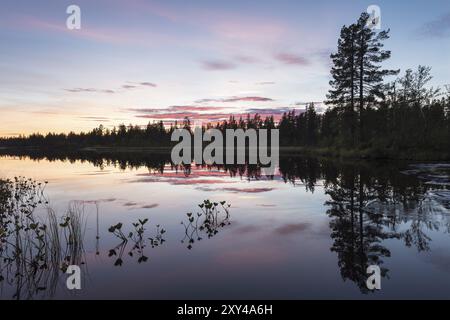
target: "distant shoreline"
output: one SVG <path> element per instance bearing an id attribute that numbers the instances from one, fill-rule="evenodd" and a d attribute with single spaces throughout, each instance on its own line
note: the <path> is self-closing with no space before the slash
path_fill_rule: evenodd
<path id="1" fill-rule="evenodd" d="M 304 156 L 328 158 L 335 158 L 361 160 L 400 160 L 423 161 L 450 161 L 450 152 L 422 150 L 405 150 L 401 151 L 393 150 L 367 149 L 363 150 L 357 149 L 326 148 L 314 147 L 313 148 L 294 146 L 281 146 L 279 149 L 281 156 Z M 0 146 L 0 155 L 25 155 L 35 152 L 53 154 L 95 153 L 96 154 L 111 154 L 115 153 L 120 154 L 170 154 L 172 147 L 168 146 L 156 147 L 137 147 L 115 146 L 96 146 L 76 148 L 64 147 L 66 148 L 43 147 L 14 147 Z"/>

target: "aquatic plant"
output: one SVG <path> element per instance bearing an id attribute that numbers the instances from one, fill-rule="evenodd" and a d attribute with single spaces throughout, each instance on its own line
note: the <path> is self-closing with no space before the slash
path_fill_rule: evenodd
<path id="1" fill-rule="evenodd" d="M 200 234 L 205 233 L 208 238 L 215 236 L 219 231 L 222 228 L 230 224 L 230 215 L 229 208 L 232 206 L 225 201 L 217 202 L 212 202 L 209 200 L 205 200 L 197 206 L 201 209 L 201 212 L 197 212 L 195 215 L 191 212 L 186 213 L 187 221 L 182 221 L 181 223 L 185 229 L 185 235 L 181 242 L 183 243 L 187 242 L 188 244 L 187 248 L 190 250 L 194 246 L 192 246 L 195 241 L 200 241 L 204 238 Z"/>
<path id="2" fill-rule="evenodd" d="M 60 273 L 65 271 L 65 266 L 71 264 L 83 264 L 83 238 L 84 234 L 83 217 L 79 207 L 71 205 L 59 224 L 55 212 L 49 206 L 43 191 L 48 182 L 42 183 L 22 177 L 16 177 L 11 180 L 0 180 L 0 283 L 4 282 L 16 289 L 12 297 L 18 299 L 24 298 L 29 299 L 37 294 L 45 291 L 50 297 L 54 294 L 59 278 Z M 47 214 L 39 215 L 34 211 L 40 206 Z"/>
<path id="3" fill-rule="evenodd" d="M 140 219 L 136 222 L 132 223 L 133 230 L 128 232 L 127 237 L 122 230 L 123 223 L 118 223 L 110 227 L 108 231 L 122 241 L 115 247 L 109 250 L 108 257 L 116 256 L 118 257 L 113 265 L 120 266 L 123 264 L 123 255 L 128 245 L 129 239 L 131 243 L 131 249 L 127 252 L 130 257 L 138 256 L 137 261 L 139 263 L 145 262 L 149 259 L 144 253 L 144 248 L 148 245 L 144 235 L 146 230 L 145 226 L 149 220 L 146 218 L 144 219 Z M 149 238 L 148 239 L 152 248 L 159 246 L 165 242 L 163 235 L 166 231 L 158 225 L 156 227 L 156 232 L 154 236 Z"/>

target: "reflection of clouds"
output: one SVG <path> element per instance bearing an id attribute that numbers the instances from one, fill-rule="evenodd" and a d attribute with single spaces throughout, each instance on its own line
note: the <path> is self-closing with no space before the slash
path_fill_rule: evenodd
<path id="1" fill-rule="evenodd" d="M 164 173 L 137 174 L 137 178 L 127 181 L 130 183 L 167 183 L 173 185 L 202 185 L 225 184 L 236 183 L 237 181 L 230 179 L 229 173 L 222 171 L 214 171 L 204 170 L 193 168 L 189 175 L 182 171 L 169 171 L 166 168 Z"/>
<path id="2" fill-rule="evenodd" d="M 218 184 L 231 183 L 235 183 L 232 181 L 217 180 L 211 179 L 187 179 L 185 180 L 179 180 L 171 182 L 171 184 L 178 185 L 187 185 L 206 184 Z"/>
<path id="3" fill-rule="evenodd" d="M 135 209 L 150 209 L 155 208 L 159 206 L 159 204 L 155 203 L 150 203 L 150 204 L 124 200 L 123 199 L 111 198 L 105 198 L 107 199 L 87 200 L 76 200 L 74 201 L 79 203 L 86 204 L 90 204 L 94 205 L 103 203 L 107 203 L 118 202 L 123 206 L 129 208 L 130 210 Z"/>
<path id="4" fill-rule="evenodd" d="M 135 202 L 127 202 L 122 205 L 126 207 L 131 207 L 139 205 Z"/>
<path id="5" fill-rule="evenodd" d="M 156 204 L 151 204 L 142 206 L 141 208 L 144 209 L 150 209 L 155 208 L 159 206 L 159 204 L 158 204 L 154 203 Z"/>
<path id="6" fill-rule="evenodd" d="M 107 203 L 114 202 L 118 200 L 117 198 L 106 198 L 106 199 L 88 200 L 75 200 L 75 202 L 77 202 L 86 204 L 90 204 Z"/>
<path id="7" fill-rule="evenodd" d="M 176 178 L 167 178 L 153 177 L 149 177 L 147 178 L 143 178 L 135 179 L 130 182 L 135 183 L 159 183 L 163 182 L 168 183 L 172 185 L 189 185 L 208 184 L 219 184 L 234 183 L 233 181 L 229 181 L 216 179 L 198 179 Z"/>
<path id="8" fill-rule="evenodd" d="M 130 210 L 137 209 L 151 209 L 155 208 L 159 206 L 159 204 L 155 203 L 147 204 L 135 202 L 130 201 L 123 204 L 124 207 L 128 207 Z"/>
<path id="9" fill-rule="evenodd" d="M 217 188 L 199 187 L 198 190 L 209 192 L 215 192 L 220 191 L 232 193 L 252 193 L 250 194 L 257 193 L 263 193 L 272 191 L 276 188 Z"/>
<path id="10" fill-rule="evenodd" d="M 288 224 L 284 225 L 275 229 L 275 233 L 279 235 L 289 235 L 304 231 L 310 229 L 312 225 L 311 223 L 305 222 L 306 223 Z"/>
<path id="11" fill-rule="evenodd" d="M 225 168 L 218 168 L 215 166 L 210 166 L 194 165 L 194 164 L 186 170 L 169 165 L 165 165 L 162 170 L 162 174 L 159 170 L 153 172 L 136 174 L 136 177 L 140 177 L 137 179 L 142 179 L 146 178 L 150 180 L 129 180 L 132 182 L 160 182 L 165 180 L 156 180 L 156 178 L 166 179 L 170 178 L 187 179 L 199 178 L 203 177 L 208 178 L 223 178 L 223 179 L 236 181 L 243 178 L 244 173 L 230 171 Z M 255 177 L 249 176 L 245 177 L 247 181 L 274 181 L 276 180 L 285 182 L 282 177 L 278 169 L 277 168 L 274 175 L 270 177 L 261 176 Z"/>
<path id="12" fill-rule="evenodd" d="M 200 169 L 194 168 L 196 167 L 191 167 L 189 174 L 181 170 L 173 170 L 171 166 L 164 166 L 164 173 L 157 172 L 153 173 L 137 174 L 136 176 L 140 177 L 165 178 L 182 178 L 186 179 L 190 178 L 207 177 L 230 177 L 229 173 L 225 171 L 217 171 Z"/>

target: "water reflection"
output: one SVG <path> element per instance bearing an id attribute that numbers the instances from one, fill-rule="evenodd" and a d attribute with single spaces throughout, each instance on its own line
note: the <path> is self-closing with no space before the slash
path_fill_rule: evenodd
<path id="1" fill-rule="evenodd" d="M 337 266 L 343 280 L 353 282 L 362 294 L 369 293 L 366 284 L 367 275 L 366 270 L 369 265 L 379 265 L 384 279 L 389 279 L 392 273 L 387 266 L 387 262 L 392 255 L 394 243 L 424 253 L 432 251 L 432 243 L 437 234 L 442 235 L 450 233 L 449 207 L 450 199 L 449 166 L 445 164 L 427 164 L 350 162 L 285 155 L 281 157 L 279 169 L 273 176 L 265 177 L 257 165 L 225 166 L 220 167 L 197 165 L 177 167 L 170 163 L 169 155 L 162 153 L 150 154 L 119 154 L 93 152 L 74 155 L 18 154 L 36 159 L 46 158 L 51 161 L 88 161 L 103 170 L 108 166 L 116 166 L 124 170 L 145 166 L 150 174 L 144 176 L 140 175 L 132 182 L 149 183 L 171 182 L 172 176 L 166 169 L 171 169 L 183 176 L 201 178 L 195 181 L 178 181 L 172 185 L 200 184 L 201 191 L 223 191 L 229 193 L 263 194 L 277 189 L 276 182 L 296 186 L 302 186 L 310 194 L 322 189 L 327 198 L 322 212 L 328 216 L 329 237 L 332 241 L 330 249 L 337 258 Z M 33 257 L 19 257 L 15 244 L 14 233 L 8 223 L 14 225 L 15 220 L 7 219 L 11 204 L 11 194 L 4 182 L 0 187 L 1 237 L 12 238 L 6 242 L 2 240 L 1 252 L 13 260 L 2 260 L 0 279 L 18 287 L 14 298 L 29 298 L 38 291 L 52 291 L 57 277 L 68 263 L 83 263 L 82 216 L 73 212 L 83 212 L 82 202 L 72 203 L 65 217 L 70 220 L 57 219 L 55 214 L 49 209 L 46 231 L 38 229 L 44 225 L 31 226 L 32 221 L 19 222 L 25 226 L 20 231 L 30 247 L 34 246 Z M 164 236 L 166 229 L 142 219 L 131 224 L 117 223 L 109 228 L 110 235 L 117 239 L 117 244 L 106 252 L 115 266 L 125 266 L 125 256 L 139 263 L 148 262 L 148 250 L 165 244 Z M 185 247 L 192 249 L 199 240 L 212 238 L 231 224 L 229 205 L 225 202 L 212 202 L 207 200 L 199 205 L 199 211 L 177 214 L 185 216 L 179 238 Z M 213 183 L 222 184 L 224 180 L 216 181 L 204 177 L 240 177 L 244 180 L 270 180 L 271 186 L 257 187 L 252 185 L 247 189 L 226 187 L 219 189 L 210 188 Z M 20 212 L 22 204 L 25 204 L 23 217 L 40 201 L 45 204 L 46 200 L 38 197 L 44 193 L 37 191 L 22 198 L 13 207 Z M 99 205 L 95 201 L 97 221 L 96 236 L 96 254 L 102 253 L 98 240 L 105 230 L 98 230 Z M 48 232 L 59 237 L 44 236 L 45 246 L 40 245 L 39 235 Z M 142 205 L 134 202 L 133 208 L 154 208 L 157 204 Z M 237 208 L 232 217 L 239 222 L 241 212 Z M 53 254 L 43 256 L 38 252 L 41 247 Z M 20 277 L 13 277 L 17 273 L 24 275 L 18 284 Z M 17 272 L 16 265 L 26 270 Z M 295 232 L 301 233 L 304 228 L 297 228 Z M 301 227 L 309 222 L 299 221 Z M 9 270 L 9 277 L 4 277 L 5 272 Z M 202 174 L 197 173 L 198 168 L 203 169 Z M 165 248 L 177 245 L 170 243 Z M 177 232 L 169 228 L 168 233 Z M 50 275 L 38 275 L 45 272 Z"/>
<path id="2" fill-rule="evenodd" d="M 449 220 L 448 211 L 439 206 L 430 196 L 430 191 L 445 188 L 445 186 L 433 186 L 409 177 L 401 177 L 397 174 L 383 171 L 373 171 L 374 168 L 345 166 L 338 173 L 325 176 L 325 193 L 330 196 L 330 200 L 326 203 L 329 208 L 327 213 L 330 218 L 331 237 L 334 242 L 331 250 L 337 253 L 341 275 L 344 280 L 351 280 L 358 286 L 362 293 L 368 292 L 365 282 L 367 278 L 366 269 L 369 265 L 379 265 L 384 277 L 388 277 L 388 269 L 383 267 L 383 260 L 391 255 L 391 251 L 383 244 L 385 239 L 400 239 L 408 247 L 414 246 L 419 251 L 429 251 L 432 237 L 427 235 L 427 231 L 439 230 L 443 227 L 448 230 Z"/>
<path id="3" fill-rule="evenodd" d="M 383 240 L 398 237 L 396 233 L 385 230 L 386 218 L 381 214 L 367 210 L 367 204 L 375 198 L 374 190 L 369 189 L 368 180 L 361 173 L 357 174 L 353 168 L 349 168 L 336 177 L 335 182 L 326 183 L 326 193 L 332 199 L 326 203 L 331 208 L 326 212 L 330 218 L 331 237 L 334 242 L 330 250 L 337 253 L 340 272 L 343 279 L 353 281 L 364 294 L 369 291 L 366 286 L 367 275 L 366 270 L 369 265 L 380 265 L 381 275 L 385 278 L 389 271 L 382 266 L 384 258 L 391 255 L 389 249 L 382 245 Z"/>

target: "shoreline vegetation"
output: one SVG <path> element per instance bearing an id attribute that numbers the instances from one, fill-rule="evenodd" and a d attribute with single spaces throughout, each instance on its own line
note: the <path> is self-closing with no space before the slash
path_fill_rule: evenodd
<path id="1" fill-rule="evenodd" d="M 450 84 L 443 89 L 428 86 L 432 78 L 430 67 L 420 66 L 415 70 L 408 69 L 399 76 L 400 70 L 384 70 L 382 64 L 391 57 L 391 52 L 384 49 L 383 42 L 389 38 L 389 30 L 379 32 L 368 27 L 370 16 L 364 12 L 355 23 L 342 27 L 336 52 L 330 56 L 332 62 L 330 87 L 326 103 L 328 107 L 325 112 L 317 112 L 314 103 L 307 104 L 305 110 L 285 112 L 277 123 L 273 116 L 262 117 L 258 114 L 248 114 L 246 118 L 236 118 L 232 115 L 221 123 L 205 123 L 201 130 L 217 129 L 224 133 L 229 129 L 268 129 L 278 129 L 280 134 L 280 154 L 293 153 L 313 156 L 363 159 L 381 159 L 435 161 L 450 160 Z M 193 132 L 190 119 L 186 118 L 181 122 L 174 121 L 168 128 L 163 121 L 151 122 L 144 126 L 122 124 L 111 129 L 102 125 L 88 132 L 52 133 L 4 138 L 0 137 L 0 151 L 5 154 L 9 153 L 24 154 L 33 150 L 74 154 L 78 152 L 103 153 L 167 153 L 177 143 L 170 140 L 175 129 L 187 129 Z"/>

